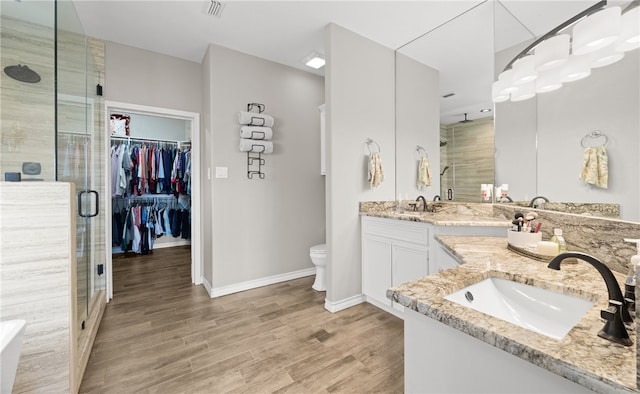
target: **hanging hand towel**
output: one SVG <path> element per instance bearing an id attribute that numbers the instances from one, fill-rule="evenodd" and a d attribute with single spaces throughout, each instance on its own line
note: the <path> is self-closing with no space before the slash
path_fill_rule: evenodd
<path id="1" fill-rule="evenodd" d="M 248 152 L 263 153 L 268 154 L 273 153 L 273 143 L 270 141 L 264 141 L 248 139 L 241 138 L 240 141 L 239 148 L 241 152 Z"/>
<path id="2" fill-rule="evenodd" d="M 238 112 L 238 121 L 240 124 L 247 125 L 256 126 L 273 127 L 274 121 L 273 117 L 265 114 L 261 114 L 252 112 Z"/>
<path id="3" fill-rule="evenodd" d="M 419 188 L 429 186 L 431 185 L 432 179 L 431 168 L 430 163 L 427 157 L 421 157 L 418 168 L 418 172 L 417 187 Z"/>
<path id="4" fill-rule="evenodd" d="M 370 183 L 371 187 L 376 187 L 382 183 L 384 179 L 384 172 L 382 167 L 380 155 L 378 152 L 375 152 L 370 155 L 369 162 L 368 180 Z"/>
<path id="5" fill-rule="evenodd" d="M 584 154 L 583 163 L 579 179 L 588 184 L 591 184 L 601 188 L 608 188 L 608 159 L 606 150 L 604 146 L 599 146 L 597 147 L 592 147 L 585 149 Z"/>
<path id="6" fill-rule="evenodd" d="M 272 140 L 272 129 L 268 127 L 252 126 L 241 126 L 240 137 L 242 138 L 258 140 Z"/>

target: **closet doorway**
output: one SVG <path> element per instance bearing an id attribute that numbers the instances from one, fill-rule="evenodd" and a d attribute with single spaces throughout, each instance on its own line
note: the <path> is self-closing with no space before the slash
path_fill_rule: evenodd
<path id="1" fill-rule="evenodd" d="M 105 176 L 105 189 L 111 192 L 111 198 L 106 198 L 106 212 L 114 212 L 114 208 L 129 209 L 134 205 L 142 208 L 144 220 L 148 223 L 151 216 L 156 224 L 164 226 L 153 231 L 162 231 L 167 222 L 173 225 L 173 234 L 168 234 L 154 241 L 149 233 L 135 235 L 139 242 L 135 243 L 134 236 L 125 230 L 124 247 L 115 240 L 122 239 L 115 215 L 107 215 L 105 230 L 106 237 L 114 242 L 114 248 L 107 248 L 106 274 L 107 278 L 106 291 L 107 302 L 113 298 L 113 252 L 130 251 L 133 247 L 137 253 L 149 253 L 149 247 L 155 248 L 185 245 L 189 238 L 191 247 L 191 283 L 198 285 L 202 284 L 202 276 L 200 216 L 201 209 L 200 192 L 200 135 L 199 114 L 190 112 L 118 102 L 106 101 L 105 106 L 107 165 Z M 128 171 L 134 179 L 127 178 L 122 183 L 116 173 L 121 170 L 116 163 L 121 161 L 112 157 L 112 147 L 126 144 L 127 154 L 131 154 L 136 149 L 143 149 L 146 154 L 138 153 L 133 156 L 150 158 L 140 171 L 132 169 Z M 136 175 L 145 173 L 144 166 L 148 166 L 146 174 L 154 170 L 157 175 L 136 179 Z M 156 161 L 151 163 L 154 150 Z M 181 224 L 191 222 L 188 228 Z M 174 211 L 168 219 L 169 210 Z M 173 164 L 164 166 L 160 162 Z M 125 242 L 129 236 L 131 242 Z"/>

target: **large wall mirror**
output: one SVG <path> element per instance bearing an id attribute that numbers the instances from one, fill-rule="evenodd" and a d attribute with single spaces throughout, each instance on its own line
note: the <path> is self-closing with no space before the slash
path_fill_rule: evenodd
<path id="1" fill-rule="evenodd" d="M 435 186 L 425 196 L 439 195 L 443 200 L 480 202 L 480 184 L 509 184 L 508 196 L 517 201 L 529 201 L 540 194 L 554 202 L 601 203 L 620 204 L 621 219 L 640 222 L 640 113 L 639 50 L 627 51 L 623 59 L 614 64 L 594 69 L 588 78 L 564 84 L 560 90 L 539 94 L 528 100 L 493 104 L 491 100 L 491 85 L 510 60 L 537 38 L 598 2 L 594 1 L 497 1 L 471 2 L 468 11 L 400 48 L 397 57 L 407 56 L 435 70 L 438 75 L 438 91 L 440 138 L 430 142 L 440 146 L 431 161 Z M 607 136 L 606 148 L 609 156 L 609 186 L 605 189 L 588 185 L 578 179 L 584 153 L 583 138 L 598 130 Z M 624 9 L 631 1 L 609 1 L 606 7 L 619 6 Z M 405 69 L 397 62 L 397 81 Z M 397 128 L 398 138 L 403 138 L 404 131 Z M 398 161 L 404 154 L 396 151 Z M 397 181 L 402 182 L 402 176 L 397 174 Z M 398 123 L 403 119 L 397 111 Z M 483 145 L 490 140 L 490 149 Z M 494 111 L 481 113 L 484 108 Z"/>

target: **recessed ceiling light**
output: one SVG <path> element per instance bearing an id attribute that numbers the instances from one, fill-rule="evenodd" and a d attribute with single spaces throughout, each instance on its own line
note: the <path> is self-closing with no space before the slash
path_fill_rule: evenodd
<path id="1" fill-rule="evenodd" d="M 325 65 L 325 61 L 324 57 L 320 54 L 315 52 L 305 58 L 304 62 L 307 66 L 315 69 L 319 69 Z"/>
<path id="2" fill-rule="evenodd" d="M 480 112 L 482 113 L 491 112 L 492 110 L 493 109 L 486 108 L 485 109 L 481 109 Z"/>

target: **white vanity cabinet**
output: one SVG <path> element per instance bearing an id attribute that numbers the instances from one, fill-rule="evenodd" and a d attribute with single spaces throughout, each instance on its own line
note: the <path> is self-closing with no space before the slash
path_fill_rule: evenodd
<path id="1" fill-rule="evenodd" d="M 435 225 L 430 223 L 366 216 L 361 216 L 362 267 L 362 293 L 366 301 L 402 318 L 404 307 L 396 304 L 386 297 L 386 289 L 432 274 L 460 265 L 459 260 L 433 238 L 439 235 L 457 235 L 506 236 L 506 226 L 482 225 Z"/>
<path id="2" fill-rule="evenodd" d="M 401 311 L 403 307 L 399 305 L 394 306 L 386 296 L 387 288 L 425 276 L 429 274 L 429 224 L 419 223 L 399 220 L 362 216 L 362 292 L 368 302 L 393 313 L 392 306 Z"/>

